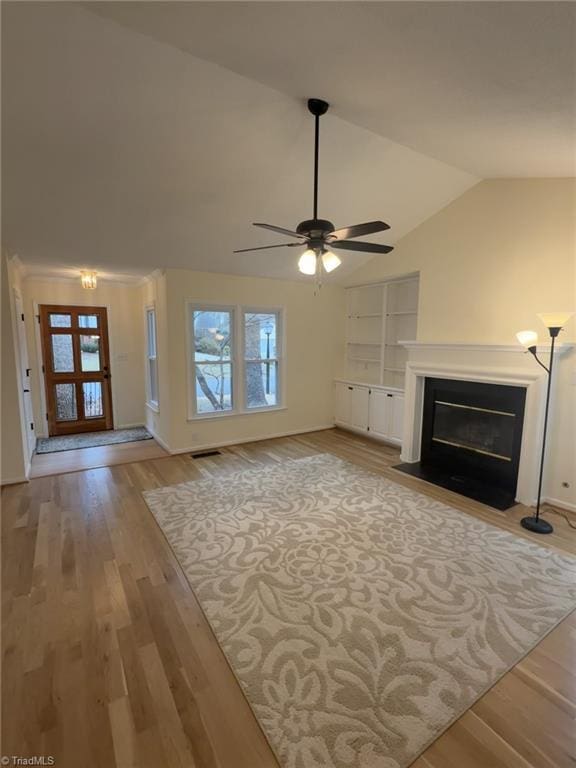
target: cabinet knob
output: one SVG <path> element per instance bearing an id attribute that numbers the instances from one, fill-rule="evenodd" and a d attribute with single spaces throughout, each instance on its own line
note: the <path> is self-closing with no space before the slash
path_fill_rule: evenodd
<path id="1" fill-rule="evenodd" d="M 353 391 L 353 387 L 349 386 L 348 385 L 348 390 Z"/>
<path id="2" fill-rule="evenodd" d="M 387 397 L 393 397 L 393 394 L 389 393 L 387 393 Z"/>

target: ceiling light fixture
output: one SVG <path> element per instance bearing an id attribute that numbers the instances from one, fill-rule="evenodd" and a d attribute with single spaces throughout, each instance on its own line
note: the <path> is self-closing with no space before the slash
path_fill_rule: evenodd
<path id="1" fill-rule="evenodd" d="M 341 264 L 341 260 L 330 249 L 338 249 L 375 254 L 386 254 L 393 250 L 392 246 L 377 243 L 355 242 L 355 238 L 388 230 L 390 225 L 378 220 L 336 229 L 330 221 L 318 218 L 319 156 L 319 129 L 320 117 L 328 111 L 329 105 L 326 101 L 319 99 L 308 99 L 308 110 L 315 118 L 314 135 L 313 206 L 313 218 L 299 223 L 294 230 L 265 223 L 254 223 L 255 226 L 294 238 L 297 241 L 234 250 L 234 254 L 286 247 L 306 247 L 298 262 L 298 267 L 301 273 L 308 275 L 317 275 L 319 283 L 323 270 L 327 273 L 334 270 Z"/>
<path id="2" fill-rule="evenodd" d="M 298 267 L 300 272 L 307 275 L 315 275 L 317 270 L 317 255 L 315 251 L 309 248 L 303 252 L 298 262 Z"/>
<path id="3" fill-rule="evenodd" d="M 97 272 L 93 271 L 83 270 L 81 273 L 81 282 L 82 288 L 90 290 L 96 289 L 97 285 Z"/>

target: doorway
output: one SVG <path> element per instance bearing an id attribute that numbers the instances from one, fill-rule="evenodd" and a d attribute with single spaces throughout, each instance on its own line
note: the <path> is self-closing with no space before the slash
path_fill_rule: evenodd
<path id="1" fill-rule="evenodd" d="M 18 356 L 20 368 L 20 379 L 23 389 L 23 399 L 24 413 L 26 425 L 26 437 L 27 457 L 30 461 L 36 446 L 36 442 L 30 384 L 30 375 L 31 371 L 28 354 L 28 350 L 25 325 L 25 318 L 22 299 L 18 292 L 14 291 L 15 310 L 17 326 L 18 348 L 19 352 Z"/>
<path id="2" fill-rule="evenodd" d="M 49 434 L 53 436 L 113 429 L 107 312 L 105 307 L 41 305 L 39 309 Z"/>

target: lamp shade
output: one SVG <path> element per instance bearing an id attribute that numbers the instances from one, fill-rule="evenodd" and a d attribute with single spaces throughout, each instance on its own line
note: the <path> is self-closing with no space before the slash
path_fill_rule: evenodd
<path id="1" fill-rule="evenodd" d="M 536 346 L 538 339 L 538 335 L 535 331 L 527 330 L 517 332 L 516 337 L 519 343 L 527 349 L 533 346 Z"/>
<path id="2" fill-rule="evenodd" d="M 307 249 L 301 256 L 298 263 L 298 267 L 301 273 L 308 275 L 314 275 L 316 272 L 317 264 L 317 260 L 316 253 L 311 249 Z"/>
<path id="3" fill-rule="evenodd" d="M 322 254 L 322 263 L 325 271 L 328 273 L 340 266 L 341 262 L 340 258 L 336 254 L 329 250 L 325 250 Z"/>
<path id="4" fill-rule="evenodd" d="M 538 316 L 545 326 L 549 328 L 562 328 L 574 313 L 572 312 L 549 312 L 545 313 L 538 313 Z"/>

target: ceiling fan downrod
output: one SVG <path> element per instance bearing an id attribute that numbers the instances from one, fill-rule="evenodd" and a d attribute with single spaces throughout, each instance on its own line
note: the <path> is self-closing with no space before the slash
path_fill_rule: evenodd
<path id="1" fill-rule="evenodd" d="M 329 105 L 326 101 L 319 99 L 312 98 L 308 100 L 308 108 L 315 118 L 315 136 L 314 159 L 314 180 L 313 203 L 313 219 L 318 220 L 318 185 L 319 163 L 319 129 L 320 117 L 327 112 Z"/>

